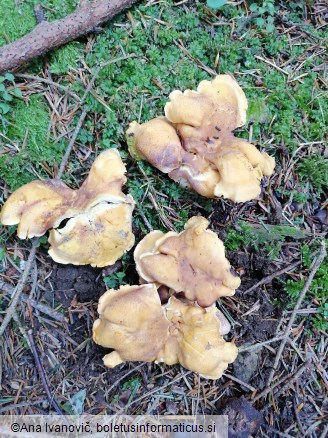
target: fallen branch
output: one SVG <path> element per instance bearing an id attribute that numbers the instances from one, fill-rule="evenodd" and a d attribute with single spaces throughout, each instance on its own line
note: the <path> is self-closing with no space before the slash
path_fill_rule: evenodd
<path id="1" fill-rule="evenodd" d="M 126 9 L 131 7 L 138 0 L 95 0 L 91 2 L 83 1 L 81 7 L 77 8 L 73 13 L 61 19 L 50 22 L 44 21 L 37 25 L 32 32 L 12 43 L 6 45 L 0 49 L 0 72 L 11 71 L 15 71 L 33 59 L 43 55 L 49 51 L 90 32 L 96 27 L 109 20 L 119 13 Z"/>

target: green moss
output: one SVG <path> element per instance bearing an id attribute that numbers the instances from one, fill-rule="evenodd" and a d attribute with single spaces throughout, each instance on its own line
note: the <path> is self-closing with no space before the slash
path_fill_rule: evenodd
<path id="1" fill-rule="evenodd" d="M 328 297 L 327 293 L 328 277 L 328 258 L 326 257 L 317 272 L 311 283 L 307 296 L 308 301 L 315 299 L 315 305 L 318 306 L 319 313 L 310 319 L 316 328 L 324 331 L 328 331 Z M 288 280 L 285 285 L 285 289 L 290 299 L 287 306 L 291 309 L 294 308 L 296 302 L 305 284 L 305 280 L 302 278 L 298 281 Z M 302 250 L 302 256 L 303 268 L 308 270 L 311 269 L 312 261 L 310 254 L 311 251 L 307 245 L 303 245 Z M 313 246 L 312 250 L 313 252 L 315 246 L 319 247 L 317 243 Z M 326 240 L 326 246 L 328 243 Z"/>
<path id="2" fill-rule="evenodd" d="M 310 181 L 314 188 L 320 193 L 321 193 L 323 189 L 327 190 L 328 186 L 328 159 L 321 154 L 315 153 L 311 157 L 305 158 L 301 161 L 297 168 L 298 172 L 300 176 L 303 181 Z"/>
<path id="3" fill-rule="evenodd" d="M 0 46 L 7 44 L 7 37 L 11 43 L 12 42 L 17 39 L 29 32 L 34 28 L 36 24 L 36 20 L 33 11 L 32 7 L 30 6 L 31 2 L 19 2 L 17 6 L 13 0 L 1 0 L 0 5 Z"/>
<path id="4" fill-rule="evenodd" d="M 283 225 L 272 225 L 250 226 L 245 222 L 239 221 L 237 226 L 238 230 L 231 228 L 228 229 L 228 233 L 225 245 L 228 250 L 237 250 L 241 247 L 249 247 L 256 251 L 265 251 L 271 260 L 275 259 L 278 255 L 282 245 L 286 241 L 286 237 L 294 240 L 303 239 L 307 237 L 306 233 L 301 230 L 291 226 Z"/>
<path id="5" fill-rule="evenodd" d="M 4 176 L 6 182 L 12 190 L 36 178 L 36 173 L 40 176 L 47 177 L 41 165 L 44 160 L 52 165 L 54 160 L 59 160 L 64 146 L 62 143 L 53 144 L 51 136 L 47 140 L 50 117 L 48 108 L 44 102 L 43 97 L 39 95 L 34 95 L 30 97 L 28 106 L 24 101 L 19 101 L 14 105 L 9 127 L 8 132 L 8 137 L 17 144 L 20 151 L 11 155 L 0 155 L 0 174 Z M 21 148 L 25 138 L 25 148 Z"/>
<path id="6" fill-rule="evenodd" d="M 33 7 L 41 2 L 34 0 L 25 0 L 21 1 L 7 0 L 0 0 L 0 46 L 7 44 L 7 37 L 11 43 L 31 31 L 37 25 Z M 44 0 L 42 4 L 48 9 L 44 9 L 46 17 L 49 21 L 61 18 L 74 11 L 78 3 L 78 0 L 62 0 L 59 2 L 55 0 Z"/>
<path id="7" fill-rule="evenodd" d="M 83 55 L 84 50 L 82 44 L 78 42 L 72 42 L 56 50 L 51 54 L 50 59 L 50 69 L 51 73 L 59 75 L 64 74 L 68 72 L 70 67 L 76 68 L 78 61 Z"/>
<path id="8" fill-rule="evenodd" d="M 91 72 L 84 71 L 87 82 L 102 62 L 133 53 L 137 58 L 121 60 L 102 69 L 95 82 L 93 95 L 89 94 L 85 104 L 88 113 L 86 121 L 78 137 L 78 142 L 93 148 L 96 141 L 99 150 L 115 146 L 119 147 L 125 160 L 129 158 L 125 135 L 126 126 L 133 120 L 145 121 L 162 114 L 170 92 L 175 89 L 195 89 L 200 81 L 212 78 L 202 66 L 214 69 L 215 60 L 219 53 L 219 63 L 215 68 L 218 73 L 233 73 L 243 89 L 250 103 L 248 117 L 253 126 L 253 141 L 261 145 L 272 139 L 266 146 L 269 153 L 274 155 L 279 164 L 279 151 L 276 145 L 283 145 L 288 154 L 295 151 L 302 136 L 307 141 L 321 141 L 327 130 L 324 116 L 328 111 L 328 105 L 320 78 L 321 70 L 314 68 L 323 62 L 320 56 L 311 57 L 306 44 L 290 45 L 286 35 L 280 35 L 276 28 L 270 35 L 260 30 L 249 20 L 243 6 L 227 5 L 219 12 L 223 19 L 236 21 L 233 37 L 230 26 L 215 26 L 217 19 L 206 14 L 205 1 L 192 2 L 186 7 L 177 7 L 172 0 L 155 4 L 140 4 L 130 9 L 133 20 L 133 25 L 123 13 L 104 26 L 103 32 L 96 36 L 89 52 L 84 54 L 85 43 L 74 42 L 49 54 L 50 72 L 61 76 L 57 80 L 71 88 L 81 97 L 86 90 L 77 74 L 73 85 L 66 75 L 70 67 L 76 67 L 81 56 Z M 24 123 L 10 128 L 10 138 L 16 140 L 20 147 L 28 126 L 30 127 L 25 151 L 0 159 L 0 167 L 11 187 L 16 187 L 22 182 L 35 177 L 32 168 L 42 175 L 43 171 L 38 160 L 44 160 L 52 167 L 54 160 L 59 161 L 65 148 L 65 142 L 54 144 L 50 138 L 48 144 L 46 139 L 49 117 L 43 98 L 39 96 L 35 102 L 38 120 L 31 121 L 31 110 L 22 103 L 13 107 Z M 151 176 L 154 187 L 167 196 L 160 200 L 166 206 L 170 207 L 170 199 L 189 199 L 191 194 L 152 168 L 147 163 L 143 163 L 143 170 Z M 142 208 L 154 227 L 160 226 L 158 216 L 145 195 L 147 186 L 140 187 L 140 179 L 144 178 L 139 168 L 129 169 L 129 187 L 142 203 Z M 49 20 L 57 19 L 73 11 L 77 4 L 77 0 L 45 0 L 44 4 L 52 10 L 45 12 Z M 35 0 L 27 0 L 16 7 L 12 0 L 3 0 L 0 8 L 7 8 L 2 17 L 4 23 L 9 20 L 13 7 L 15 14 L 22 7 L 26 8 L 26 17 L 32 19 L 31 28 L 35 22 L 32 9 Z M 316 161 L 300 157 L 296 168 L 302 181 L 309 179 L 317 189 L 320 183 L 312 169 Z M 324 40 L 324 30 L 316 31 L 311 24 L 303 23 L 302 9 L 295 7 L 289 17 L 282 17 L 300 24 L 304 30 L 312 35 L 314 40 Z M 302 75 L 301 80 L 288 81 L 286 75 L 254 56 L 259 56 L 277 63 L 290 60 L 284 69 L 291 74 L 302 62 L 301 67 L 293 77 Z M 66 175 L 76 172 L 80 165 L 72 155 Z M 177 228 L 185 221 L 187 213 L 178 211 Z M 196 203 L 207 208 L 204 198 L 193 194 Z M 248 137 L 248 126 L 238 130 L 237 136 Z M 326 170 L 323 164 L 319 174 Z"/>
<path id="9" fill-rule="evenodd" d="M 45 13 L 49 21 L 62 18 L 69 14 L 73 12 L 79 4 L 79 0 L 45 0 L 41 3 L 48 9 L 45 9 Z M 28 3 L 40 3 L 39 0 L 28 0 Z"/>
<path id="10" fill-rule="evenodd" d="M 11 127 L 9 129 L 8 135 L 15 140 L 23 141 L 27 128 L 29 130 L 26 144 L 27 150 L 33 154 L 34 149 L 38 154 L 41 150 L 42 144 L 46 143 L 47 131 L 50 119 L 49 110 L 45 104 L 41 95 L 32 95 L 27 105 L 22 101 L 17 102 L 15 109 Z"/>

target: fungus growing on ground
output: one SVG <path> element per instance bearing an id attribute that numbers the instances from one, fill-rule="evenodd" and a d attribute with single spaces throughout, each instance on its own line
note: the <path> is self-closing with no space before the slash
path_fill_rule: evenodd
<path id="1" fill-rule="evenodd" d="M 168 175 L 174 180 L 186 187 L 192 188 L 200 194 L 207 197 L 221 197 L 229 199 L 235 202 L 244 202 L 258 197 L 261 191 L 260 182 L 263 175 L 270 176 L 273 172 L 275 163 L 273 158 L 266 153 L 258 151 L 255 146 L 242 139 L 235 137 L 233 131 L 246 123 L 247 100 L 244 93 L 236 81 L 228 75 L 219 75 L 212 81 L 202 81 L 198 86 L 197 91 L 187 90 L 183 93 L 177 90 L 170 93 L 170 100 L 165 107 L 165 117 L 159 117 L 140 125 L 136 122 L 132 122 L 127 131 L 127 139 L 131 156 L 149 161 L 152 165 Z"/>
<path id="2" fill-rule="evenodd" d="M 19 238 L 24 239 L 43 235 L 50 229 L 49 241 L 50 245 L 49 254 L 56 262 L 80 265 L 89 264 L 100 267 L 111 265 L 134 245 L 134 236 L 132 232 L 132 212 L 134 208 L 134 202 L 132 197 L 123 193 L 121 189 L 126 181 L 125 175 L 126 170 L 117 149 L 111 149 L 100 154 L 93 163 L 87 178 L 78 190 L 73 190 L 69 188 L 60 180 L 33 181 L 16 190 L 5 203 L 0 214 L 0 222 L 5 225 L 18 225 L 17 234 Z"/>
<path id="3" fill-rule="evenodd" d="M 204 217 L 192 217 L 185 225 L 185 229 L 182 233 L 169 232 L 165 234 L 160 231 L 153 231 L 140 241 L 135 250 L 134 255 L 137 271 L 143 281 L 155 283 L 157 286 L 164 285 L 176 292 L 183 292 L 186 298 L 191 301 L 196 301 L 202 307 L 209 307 L 220 297 L 234 295 L 235 289 L 239 287 L 240 283 L 239 277 L 233 275 L 230 270 L 230 263 L 225 257 L 225 251 L 223 243 L 213 231 L 207 229 L 209 223 Z"/>
<path id="4" fill-rule="evenodd" d="M 123 286 L 118 290 L 109 290 L 100 298 L 98 307 L 99 319 L 95 321 L 93 328 L 93 338 L 96 343 L 115 350 L 104 357 L 104 364 L 110 368 L 114 367 L 125 361 L 163 362 L 169 365 L 179 363 L 188 369 L 199 373 L 206 378 L 219 379 L 227 366 L 234 361 L 237 355 L 237 347 L 232 343 L 226 342 L 222 336 L 227 327 L 222 328 L 220 320 L 223 315 L 218 316 L 218 311 L 216 307 L 202 308 L 195 303 L 184 303 L 172 296 L 166 305 L 162 306 L 155 284 L 145 284 L 138 286 Z"/>

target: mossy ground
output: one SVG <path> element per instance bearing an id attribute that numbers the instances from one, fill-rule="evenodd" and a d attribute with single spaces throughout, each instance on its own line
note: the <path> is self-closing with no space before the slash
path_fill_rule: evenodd
<path id="1" fill-rule="evenodd" d="M 172 227 L 180 231 L 189 216 L 199 214 L 209 217 L 220 237 L 227 239 L 229 253 L 262 254 L 270 263 L 288 258 L 288 250 L 302 257 L 305 274 L 311 265 L 304 258 L 304 250 L 315 251 L 317 239 L 322 237 L 320 226 L 326 226 L 327 222 L 320 223 L 315 216 L 327 208 L 328 164 L 324 141 L 327 136 L 328 99 L 324 66 L 324 52 L 327 48 L 326 26 L 317 25 L 310 6 L 304 2 L 276 2 L 274 30 L 270 33 L 258 27 L 256 21 L 243 4 L 226 6 L 219 11 L 209 11 L 204 0 L 178 5 L 169 0 L 164 2 L 143 2 L 105 26 L 100 34 L 92 35 L 69 44 L 32 63 L 26 70 L 29 74 L 48 78 L 67 87 L 81 98 L 88 83 L 101 65 L 112 59 L 124 58 L 101 69 L 84 105 L 88 112 L 63 178 L 72 187 L 78 186 L 96 153 L 107 148 L 118 147 L 128 167 L 128 190 L 137 202 L 134 222 L 137 240 L 148 231 L 144 216 L 152 227 L 166 230 L 160 215 L 168 217 Z M 262 204 L 250 203 L 241 215 L 239 207 L 229 202 L 208 200 L 183 189 L 145 163 L 137 163 L 129 157 L 125 137 L 125 130 L 131 120 L 145 121 L 162 113 L 170 92 L 175 89 L 194 89 L 201 80 L 211 78 L 212 73 L 233 74 L 244 90 L 249 101 L 248 122 L 236 135 L 247 138 L 251 137 L 253 143 L 275 157 L 278 166 L 269 187 L 279 205 L 274 207 L 266 189 Z M 1 143 L 6 153 L 0 154 L 0 174 L 6 191 L 11 191 L 38 177 L 44 178 L 54 176 L 80 114 L 75 108 L 76 101 L 54 87 L 27 85 L 17 76 L 16 82 L 23 92 L 23 98 L 15 97 L 10 103 L 10 111 L 3 115 Z M 33 7 L 38 2 L 30 0 L 2 0 L 0 4 L 0 46 L 19 37 L 35 27 Z M 311 319 L 316 330 L 327 330 L 326 290 L 328 279 L 322 268 L 310 291 L 308 301 L 323 311 Z M 288 281 L 283 277 L 278 286 L 287 292 L 279 296 L 279 304 L 294 303 L 305 281 L 301 273 Z M 43 2 L 48 20 L 59 18 L 75 9 L 76 1 L 47 1 Z M 120 282 L 128 282 L 132 263 L 131 255 L 126 255 L 118 272 L 107 279 L 107 285 L 115 286 Z M 147 195 L 150 188 L 159 201 L 157 210 Z M 5 228 L 0 228 L 3 243 L 9 236 Z M 9 91 L 13 85 L 5 81 Z"/>

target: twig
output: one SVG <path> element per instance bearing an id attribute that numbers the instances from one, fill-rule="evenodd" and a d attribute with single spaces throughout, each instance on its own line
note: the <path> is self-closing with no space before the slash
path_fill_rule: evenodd
<path id="1" fill-rule="evenodd" d="M 273 395 L 277 396 L 279 395 L 283 392 L 299 377 L 308 369 L 310 364 L 310 360 L 308 360 L 292 375 L 288 375 L 283 378 L 282 379 L 271 386 L 266 388 L 252 400 L 252 403 L 254 403 L 263 397 L 264 397 L 274 390 L 276 388 L 282 383 L 288 380 L 282 387 L 282 388 Z"/>
<path id="2" fill-rule="evenodd" d="M 59 170 L 57 174 L 57 178 L 60 179 L 63 173 L 67 163 L 70 154 L 72 150 L 73 146 L 81 128 L 87 113 L 87 111 L 83 110 L 80 117 L 76 127 L 69 143 L 64 156 L 62 159 Z"/>
<path id="3" fill-rule="evenodd" d="M 15 73 L 14 76 L 20 78 L 44 83 L 55 87 L 61 89 L 66 93 L 70 95 L 79 102 L 81 100 L 80 97 L 73 92 L 67 87 L 60 84 L 51 80 L 37 76 L 26 74 L 19 73 Z"/>
<path id="4" fill-rule="evenodd" d="M 262 56 L 255 55 L 254 57 L 257 59 L 262 61 L 266 63 L 282 73 L 288 76 L 289 76 L 289 73 L 278 66 L 272 62 L 266 59 L 261 57 Z"/>
<path id="5" fill-rule="evenodd" d="M 60 179 L 63 173 L 72 150 L 73 146 L 81 128 L 85 118 L 87 114 L 87 110 L 83 110 L 77 124 L 70 141 L 68 145 L 64 156 L 62 159 L 59 170 L 56 177 Z M 95 81 L 99 74 L 102 68 L 114 63 L 124 60 L 136 57 L 135 53 L 126 56 L 113 59 L 101 64 L 97 69 L 89 83 L 81 100 L 79 104 L 80 108 L 83 105 L 87 97 L 93 86 Z"/>
<path id="6" fill-rule="evenodd" d="M 301 366 L 299 368 L 295 374 L 275 393 L 275 397 L 278 397 L 288 389 L 289 389 L 294 382 L 305 372 L 308 371 L 312 372 L 314 367 L 314 366 L 310 359 L 309 359 Z"/>
<path id="7" fill-rule="evenodd" d="M 271 384 L 274 374 L 276 370 L 286 343 L 289 336 L 298 311 L 311 284 L 314 277 L 316 273 L 324 259 L 326 255 L 326 247 L 325 242 L 323 239 L 321 242 L 321 249 L 318 257 L 315 262 L 307 280 L 299 297 L 296 304 L 285 331 L 284 336 L 276 355 L 273 367 L 271 371 L 268 379 L 267 386 Z"/>
<path id="8" fill-rule="evenodd" d="M 197 58 L 194 58 L 185 46 L 184 46 L 182 41 L 181 40 L 175 41 L 174 39 L 174 44 L 187 55 L 187 57 L 197 64 L 197 66 L 201 69 L 205 71 L 209 74 L 213 76 L 216 76 L 217 74 L 218 73 L 214 70 L 205 65 L 204 63 Z"/>
<path id="9" fill-rule="evenodd" d="M 305 437 L 305 431 L 302 424 L 298 410 L 296 396 L 293 401 L 293 403 L 294 411 L 297 423 L 300 431 L 303 437 L 304 435 Z"/>
<path id="10" fill-rule="evenodd" d="M 127 408 L 128 408 L 134 404 L 137 403 L 155 393 L 162 390 L 171 385 L 182 378 L 181 377 L 180 373 L 179 375 L 164 385 L 160 387 L 158 387 L 150 391 L 134 400 L 130 403 L 129 403 L 117 412 L 115 415 L 118 415 L 124 412 L 127 412 Z M 184 376 L 191 374 L 191 371 L 187 371 L 189 372 L 184 373 Z"/>
<path id="11" fill-rule="evenodd" d="M 146 216 L 142 210 L 141 208 L 137 208 L 137 211 L 139 215 L 140 215 L 144 222 L 146 226 L 150 232 L 153 231 L 153 227 L 152 226 L 148 220 Z"/>
<path id="12" fill-rule="evenodd" d="M 238 347 L 238 350 L 240 353 L 255 350 L 269 344 L 282 340 L 284 337 L 284 335 L 279 335 L 275 337 L 266 341 L 261 342 L 256 344 L 249 345 Z"/>
<path id="13" fill-rule="evenodd" d="M 29 302 L 33 308 L 34 307 L 37 310 L 49 316 L 55 320 L 64 324 L 67 320 L 64 315 L 58 312 L 57 312 L 48 306 L 44 304 L 37 302 L 37 301 L 22 294 L 21 296 L 21 300 L 25 303 Z M 15 288 L 9 284 L 0 280 L 0 291 L 4 291 L 7 294 L 12 295 L 14 294 Z"/>
<path id="14" fill-rule="evenodd" d="M 38 245 L 39 239 L 35 239 L 32 244 L 32 246 L 25 268 L 23 274 L 18 283 L 10 305 L 7 310 L 4 318 L 0 327 L 0 337 L 2 336 L 12 318 L 16 308 L 18 302 L 21 295 L 31 269 L 35 258 L 36 250 Z"/>
<path id="15" fill-rule="evenodd" d="M 33 354 L 42 382 L 43 386 L 46 392 L 49 402 L 54 408 L 59 415 L 64 415 L 64 414 L 60 407 L 54 399 L 50 391 L 46 378 L 44 370 L 39 357 L 37 349 L 35 345 L 34 340 L 32 333 L 32 329 L 28 331 L 28 336 L 30 343 L 31 350 Z"/>
<path id="16" fill-rule="evenodd" d="M 305 436 L 309 436 L 311 434 L 313 437 L 312 432 L 314 432 L 317 427 L 321 424 L 323 420 L 319 419 L 321 420 L 316 421 L 306 430 L 305 435 Z M 328 435 L 323 435 L 323 438 L 326 438 L 327 436 Z"/>
<path id="17" fill-rule="evenodd" d="M 48 399 L 41 399 L 36 401 L 28 400 L 15 404 L 11 404 L 5 405 L 5 406 L 0 408 L 0 414 L 8 414 L 9 411 L 12 410 L 16 409 L 20 407 L 23 407 L 31 405 L 43 404 L 46 402 L 48 402 Z"/>
<path id="18" fill-rule="evenodd" d="M 263 285 L 266 284 L 270 283 L 273 279 L 283 274 L 284 273 L 292 270 L 302 263 L 301 261 L 294 262 L 296 263 L 291 264 L 286 267 L 279 270 L 271 274 L 264 278 L 254 285 L 242 293 L 247 294 L 258 288 Z"/>
<path id="19" fill-rule="evenodd" d="M 256 388 L 242 381 L 235 377 L 230 374 L 226 373 L 223 373 L 223 376 L 228 378 L 246 388 L 253 392 L 256 391 Z"/>

